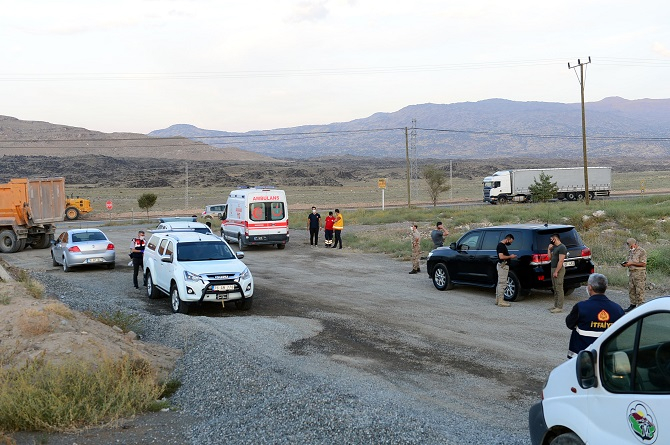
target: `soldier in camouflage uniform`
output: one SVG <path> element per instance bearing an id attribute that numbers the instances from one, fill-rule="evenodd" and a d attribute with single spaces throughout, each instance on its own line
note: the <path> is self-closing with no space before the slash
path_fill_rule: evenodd
<path id="1" fill-rule="evenodd" d="M 630 305 L 624 312 L 628 312 L 644 303 L 644 296 L 646 281 L 646 272 L 647 254 L 645 250 L 638 245 L 637 241 L 633 238 L 629 238 L 626 242 L 630 250 L 626 261 L 621 264 L 629 270 L 629 291 Z"/>
<path id="2" fill-rule="evenodd" d="M 413 274 L 420 272 L 420 234 L 418 230 L 418 226 L 415 224 L 411 226 L 412 255 L 412 263 L 413 269 L 408 273 Z"/>

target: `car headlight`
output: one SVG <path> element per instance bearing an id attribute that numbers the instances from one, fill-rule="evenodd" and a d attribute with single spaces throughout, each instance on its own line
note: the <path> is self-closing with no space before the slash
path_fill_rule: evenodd
<path id="1" fill-rule="evenodd" d="M 202 277 L 199 275 L 192 273 L 188 271 L 184 271 L 184 279 L 188 281 L 202 281 Z"/>
<path id="2" fill-rule="evenodd" d="M 244 268 L 246 269 L 241 273 L 240 278 L 240 279 L 245 280 L 251 279 L 251 273 L 249 269 L 248 268 Z"/>

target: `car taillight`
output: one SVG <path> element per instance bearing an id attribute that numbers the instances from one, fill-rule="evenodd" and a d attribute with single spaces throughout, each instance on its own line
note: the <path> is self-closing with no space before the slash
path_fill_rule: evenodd
<path id="1" fill-rule="evenodd" d="M 108 243 L 107 248 L 107 250 L 114 250 L 114 244 L 110 243 Z"/>
<path id="2" fill-rule="evenodd" d="M 531 258 L 531 265 L 536 265 L 545 264 L 550 262 L 549 255 L 544 253 L 542 254 L 533 254 Z"/>
<path id="3" fill-rule="evenodd" d="M 581 256 L 586 259 L 590 259 L 591 257 L 591 252 L 590 248 L 586 247 L 584 248 L 583 248 L 581 252 Z"/>
<path id="4" fill-rule="evenodd" d="M 81 252 L 79 247 L 77 246 L 73 246 L 69 248 L 68 247 L 68 251 L 73 252 Z"/>

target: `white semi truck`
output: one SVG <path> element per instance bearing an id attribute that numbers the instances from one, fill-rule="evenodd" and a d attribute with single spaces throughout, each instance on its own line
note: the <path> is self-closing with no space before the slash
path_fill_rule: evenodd
<path id="1" fill-rule="evenodd" d="M 520 202 L 530 201 L 532 197 L 528 187 L 539 181 L 541 172 L 550 177 L 550 181 L 557 184 L 558 189 L 556 198 L 562 200 L 577 200 L 584 199 L 585 195 L 584 169 L 580 167 L 573 168 L 518 169 L 499 171 L 483 179 L 483 200 L 492 204 L 498 203 L 503 204 L 511 201 Z M 611 189 L 611 167 L 588 167 L 589 195 L 591 199 L 597 196 L 609 196 Z"/>

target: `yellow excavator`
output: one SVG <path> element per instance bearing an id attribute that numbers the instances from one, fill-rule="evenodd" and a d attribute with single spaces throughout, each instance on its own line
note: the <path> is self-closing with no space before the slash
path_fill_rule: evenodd
<path id="1" fill-rule="evenodd" d="M 83 214 L 89 213 L 93 210 L 91 204 L 90 200 L 77 197 L 77 198 L 70 197 L 66 199 L 65 218 L 67 220 L 76 220 Z"/>

